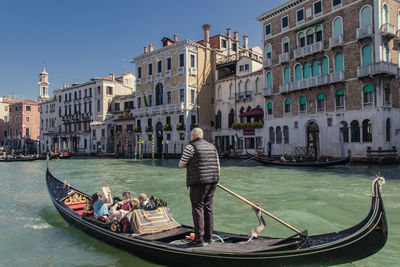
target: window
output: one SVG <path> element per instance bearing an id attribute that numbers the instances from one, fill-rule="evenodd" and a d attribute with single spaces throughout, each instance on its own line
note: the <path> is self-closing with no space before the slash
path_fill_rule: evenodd
<path id="1" fill-rule="evenodd" d="M 316 1 L 318 2 L 314 2 L 313 5 L 314 12 L 314 16 L 320 16 L 322 13 L 322 1 Z"/>
<path id="2" fill-rule="evenodd" d="M 245 64 L 245 70 L 248 71 L 249 69 L 249 64 Z"/>
<path id="3" fill-rule="evenodd" d="M 273 104 L 272 102 L 268 102 L 267 107 L 267 114 L 268 116 L 272 116 L 273 114 Z"/>
<path id="4" fill-rule="evenodd" d="M 344 90 L 338 90 L 335 95 L 335 102 L 336 110 L 343 110 L 344 108 Z"/>
<path id="5" fill-rule="evenodd" d="M 310 64 L 307 62 L 305 62 L 303 66 L 303 78 L 306 79 L 310 78 L 311 73 Z"/>
<path id="6" fill-rule="evenodd" d="M 338 18 L 335 18 L 332 25 L 333 29 L 333 33 L 332 35 L 333 37 L 338 36 L 343 34 L 343 27 L 342 18 L 340 17 L 336 17 Z"/>
<path id="7" fill-rule="evenodd" d="M 120 103 L 115 103 L 114 106 L 114 111 L 120 111 Z"/>
<path id="8" fill-rule="evenodd" d="M 29 105 L 25 106 L 25 111 L 31 111 L 31 106 L 27 106 Z"/>
<path id="9" fill-rule="evenodd" d="M 195 55 L 190 55 L 190 67 L 195 68 Z"/>
<path id="10" fill-rule="evenodd" d="M 74 100 L 78 99 L 77 98 L 77 92 L 75 90 L 74 95 Z"/>
<path id="11" fill-rule="evenodd" d="M 291 103 L 290 99 L 286 99 L 284 103 L 284 108 L 285 114 L 290 114 L 291 110 Z"/>
<path id="12" fill-rule="evenodd" d="M 387 5 L 385 3 L 382 8 L 382 24 L 386 24 L 389 23 L 389 10 Z"/>
<path id="13" fill-rule="evenodd" d="M 28 136 L 29 139 L 29 135 L 30 133 L 29 128 L 26 128 L 25 131 L 25 135 Z"/>
<path id="14" fill-rule="evenodd" d="M 350 125 L 351 129 L 351 142 L 360 142 L 360 131 L 359 122 L 357 121 L 352 121 Z"/>
<path id="15" fill-rule="evenodd" d="M 61 95 L 59 95 L 58 98 L 58 102 L 61 103 L 62 99 Z"/>
<path id="16" fill-rule="evenodd" d="M 295 81 L 303 80 L 302 79 L 302 71 L 300 63 L 299 65 L 298 63 L 295 67 Z"/>
<path id="17" fill-rule="evenodd" d="M 287 37 L 285 37 L 282 42 L 283 46 L 282 44 L 282 53 L 289 53 L 289 38 Z"/>
<path id="18" fill-rule="evenodd" d="M 272 73 L 273 72 L 268 72 L 266 76 L 266 88 L 273 88 Z"/>
<path id="19" fill-rule="evenodd" d="M 78 98 L 81 99 L 81 91 L 79 91 L 78 94 Z"/>
<path id="20" fill-rule="evenodd" d="M 304 9 L 299 9 L 301 10 L 298 10 L 296 14 L 297 14 L 297 23 L 305 22 L 304 21 Z"/>
<path id="21" fill-rule="evenodd" d="M 191 104 L 194 104 L 195 102 L 195 90 L 191 89 Z"/>
<path id="22" fill-rule="evenodd" d="M 306 107 L 307 101 L 305 96 L 301 96 L 300 99 L 299 108 L 300 114 L 306 114 Z"/>
<path id="23" fill-rule="evenodd" d="M 322 75 L 326 75 L 329 74 L 329 62 L 327 57 L 323 57 L 321 61 L 321 73 Z"/>
<path id="24" fill-rule="evenodd" d="M 362 66 L 363 66 L 367 65 L 372 64 L 372 48 L 370 44 L 369 44 L 362 47 Z"/>
<path id="25" fill-rule="evenodd" d="M 273 127 L 270 127 L 269 130 L 269 139 L 273 145 L 275 142 L 275 132 Z"/>
<path id="26" fill-rule="evenodd" d="M 282 131 L 280 126 L 279 126 L 277 127 L 276 128 L 276 143 L 278 144 L 282 144 Z"/>
<path id="27" fill-rule="evenodd" d="M 233 84 L 231 83 L 229 87 L 229 98 L 232 98 L 233 96 Z"/>
<path id="28" fill-rule="evenodd" d="M 172 103 L 171 92 L 172 91 L 168 91 L 167 94 L 167 104 L 171 104 Z"/>
<path id="29" fill-rule="evenodd" d="M 323 93 L 319 93 L 317 96 L 317 110 L 318 112 L 322 112 L 325 111 L 325 97 Z"/>
<path id="30" fill-rule="evenodd" d="M 216 123 L 215 126 L 216 129 L 221 129 L 222 118 L 222 114 L 220 110 L 219 110 L 216 115 L 215 118 Z"/>
<path id="31" fill-rule="evenodd" d="M 143 68 L 139 67 L 137 69 L 137 76 L 140 80 L 142 76 L 142 69 Z"/>
<path id="32" fill-rule="evenodd" d="M 244 65 L 240 65 L 239 68 L 240 72 L 244 71 Z"/>
<path id="33" fill-rule="evenodd" d="M 138 97 L 137 100 L 137 107 L 140 108 L 141 108 L 141 97 Z"/>
<path id="34" fill-rule="evenodd" d="M 339 53 L 335 55 L 335 72 L 339 72 L 344 70 L 343 58 L 343 54 Z"/>
<path id="35" fill-rule="evenodd" d="M 151 76 L 152 74 L 152 63 L 149 63 L 148 66 L 148 76 Z"/>
<path id="36" fill-rule="evenodd" d="M 312 29 L 308 29 L 306 33 L 307 39 L 307 45 L 313 44 L 314 42 L 314 31 Z"/>
<path id="37" fill-rule="evenodd" d="M 319 61 L 317 60 L 313 60 L 312 65 L 312 76 L 315 77 L 319 76 L 320 74 L 320 70 Z"/>
<path id="38" fill-rule="evenodd" d="M 159 82 L 156 86 L 156 91 L 155 89 L 156 97 L 156 105 L 163 105 L 163 85 L 160 83 Z"/>
<path id="39" fill-rule="evenodd" d="M 282 31 L 287 30 L 289 25 L 289 18 L 290 17 L 286 16 L 282 18 L 281 21 Z"/>
<path id="40" fill-rule="evenodd" d="M 237 44 L 238 43 L 234 42 L 232 44 L 232 50 L 236 52 L 237 50 Z"/>
<path id="41" fill-rule="evenodd" d="M 374 99 L 373 92 L 374 90 L 372 85 L 366 85 L 363 89 L 363 101 L 364 107 L 373 106 L 374 104 Z"/>
<path id="42" fill-rule="evenodd" d="M 184 89 L 180 89 L 179 93 L 180 91 L 180 102 L 185 102 L 185 98 Z"/>
<path id="43" fill-rule="evenodd" d="M 254 149 L 255 147 L 255 145 L 254 138 L 245 138 L 245 149 Z"/>
<path id="44" fill-rule="evenodd" d="M 92 132 L 92 136 L 95 137 L 96 137 L 96 129 L 93 129 Z"/>
<path id="45" fill-rule="evenodd" d="M 383 51 L 382 50 L 383 61 L 385 62 L 389 62 L 390 60 L 390 52 L 388 43 L 384 43 L 382 47 Z"/>
<path id="46" fill-rule="evenodd" d="M 389 84 L 385 84 L 384 91 L 384 104 L 387 106 L 391 106 L 391 90 Z"/>
<path id="47" fill-rule="evenodd" d="M 100 112 L 101 110 L 101 104 L 99 99 L 97 102 L 97 112 Z"/>
<path id="48" fill-rule="evenodd" d="M 228 128 L 232 128 L 232 124 L 234 123 L 234 119 L 235 115 L 234 116 L 234 111 L 235 110 L 231 109 L 228 116 Z"/>
<path id="49" fill-rule="evenodd" d="M 101 129 L 101 136 L 104 137 L 105 137 L 105 129 Z M 120 126 L 122 130 L 122 126 L 121 125 L 117 125 L 117 127 Z"/>
<path id="50" fill-rule="evenodd" d="M 184 67 L 185 63 L 184 65 L 184 54 L 180 54 L 179 57 L 179 67 Z"/>
<path id="51" fill-rule="evenodd" d="M 284 126 L 283 128 L 283 132 L 284 142 L 285 144 L 289 144 L 289 130 L 288 126 Z"/>
<path id="52" fill-rule="evenodd" d="M 89 96 L 92 96 L 92 88 L 89 88 Z"/>
<path id="53" fill-rule="evenodd" d="M 298 35 L 298 47 L 304 47 L 305 45 L 305 36 L 304 32 L 300 32 Z"/>
<path id="54" fill-rule="evenodd" d="M 341 6 L 342 2 L 342 0 L 332 0 L 332 4 L 333 8 L 337 8 Z"/>
<path id="55" fill-rule="evenodd" d="M 372 122 L 369 120 L 367 119 L 363 121 L 362 126 L 362 141 L 365 142 L 372 142 Z"/>
<path id="56" fill-rule="evenodd" d="M 25 121 L 28 122 L 30 122 L 30 117 L 26 117 Z"/>
<path id="57" fill-rule="evenodd" d="M 265 35 L 267 36 L 271 35 L 271 24 L 269 24 L 265 26 Z"/>
<path id="58" fill-rule="evenodd" d="M 361 9 L 360 20 L 360 27 L 366 27 L 372 25 L 372 16 L 371 7 L 369 6 L 365 6 Z"/>
<path id="59" fill-rule="evenodd" d="M 161 73 L 162 71 L 162 62 L 160 59 L 157 63 L 157 73 Z"/>
<path id="60" fill-rule="evenodd" d="M 152 106 L 153 100 L 152 95 L 148 95 L 148 101 L 149 99 L 148 104 L 148 106 Z"/>
<path id="61" fill-rule="evenodd" d="M 386 141 L 389 142 L 391 141 L 391 123 L 390 118 L 387 118 L 386 123 Z"/>
<path id="62" fill-rule="evenodd" d="M 171 62 L 172 59 L 171 58 L 167 58 L 167 70 L 171 70 L 172 63 Z"/>
<path id="63" fill-rule="evenodd" d="M 265 54 L 267 59 L 271 59 L 272 57 L 272 48 L 271 44 L 267 44 L 265 48 Z"/>
<path id="64" fill-rule="evenodd" d="M 285 67 L 283 73 L 284 71 L 283 75 L 284 73 L 283 78 L 284 78 L 283 82 L 286 84 L 290 83 L 290 72 L 289 67 Z"/>
<path id="65" fill-rule="evenodd" d="M 323 39 L 323 29 L 321 25 L 319 25 L 316 29 L 315 37 L 316 41 L 317 42 L 321 42 Z"/>
<path id="66" fill-rule="evenodd" d="M 224 39 L 221 40 L 221 45 L 223 48 L 227 48 L 227 41 Z"/>

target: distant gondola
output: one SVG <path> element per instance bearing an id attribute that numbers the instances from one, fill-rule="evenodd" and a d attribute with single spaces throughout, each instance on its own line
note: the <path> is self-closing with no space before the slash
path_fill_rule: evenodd
<path id="1" fill-rule="evenodd" d="M 39 159 L 39 157 L 19 157 L 15 158 L 4 158 L 0 159 L 0 162 L 19 162 L 34 161 Z"/>
<path id="2" fill-rule="evenodd" d="M 313 161 L 307 160 L 292 162 L 293 161 L 282 162 L 278 160 L 269 159 L 265 157 L 254 155 L 251 154 L 247 152 L 247 154 L 248 158 L 252 159 L 265 165 L 271 165 L 288 166 L 309 167 L 326 167 L 331 166 L 344 165 L 349 163 L 351 159 L 350 157 L 332 160 L 323 161 Z"/>
<path id="3" fill-rule="evenodd" d="M 170 266 L 303 266 L 321 266 L 342 264 L 362 259 L 375 253 L 381 249 L 386 242 L 388 233 L 386 217 L 380 192 L 380 188 L 383 178 L 377 178 L 373 183 L 373 192 L 371 208 L 365 219 L 357 225 L 342 231 L 312 236 L 308 236 L 306 232 L 296 234 L 285 238 L 259 237 L 249 240 L 249 236 L 216 231 L 213 233 L 219 236 L 219 240 L 208 246 L 192 248 L 187 246 L 183 241 L 188 234 L 194 231 L 192 227 L 184 226 L 157 233 L 141 235 L 134 235 L 112 231 L 117 229 L 110 227 L 105 227 L 93 222 L 93 218 L 86 215 L 75 205 L 68 204 L 72 197 L 84 202 L 90 200 L 90 196 L 75 189 L 58 180 L 47 170 L 46 175 L 47 187 L 52 201 L 59 212 L 68 222 L 77 227 L 89 235 L 114 246 L 128 251 L 152 262 Z"/>

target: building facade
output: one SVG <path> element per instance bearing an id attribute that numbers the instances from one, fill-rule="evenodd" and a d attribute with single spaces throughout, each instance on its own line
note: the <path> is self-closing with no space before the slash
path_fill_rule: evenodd
<path id="1" fill-rule="evenodd" d="M 264 58 L 263 62 L 264 74 L 265 119 L 264 123 L 265 135 L 274 145 L 273 154 L 306 154 L 310 156 L 344 156 L 349 149 L 354 156 L 366 156 L 367 147 L 389 149 L 400 144 L 398 135 L 399 121 L 399 55 L 398 32 L 400 25 L 400 2 L 392 0 L 385 1 L 377 0 L 321 0 L 317 1 L 298 0 L 287 2 L 257 17 L 261 23 L 264 49 Z"/>

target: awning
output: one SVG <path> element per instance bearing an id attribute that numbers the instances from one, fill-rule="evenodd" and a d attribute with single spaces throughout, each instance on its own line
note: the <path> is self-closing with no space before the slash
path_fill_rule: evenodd
<path id="1" fill-rule="evenodd" d="M 264 114 L 263 110 L 260 108 L 253 108 L 255 109 L 251 109 L 251 110 L 240 114 L 241 117 L 245 116 L 246 117 L 252 117 L 263 116 Z"/>

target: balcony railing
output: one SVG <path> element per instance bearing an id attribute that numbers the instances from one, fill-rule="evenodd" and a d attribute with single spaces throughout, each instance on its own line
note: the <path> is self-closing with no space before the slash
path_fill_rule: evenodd
<path id="1" fill-rule="evenodd" d="M 335 72 L 331 74 L 330 75 L 330 82 L 333 83 L 344 81 L 344 71 L 337 71 L 339 72 Z"/>
<path id="2" fill-rule="evenodd" d="M 288 93 L 290 90 L 290 84 L 288 83 L 284 83 L 286 84 L 281 84 L 279 85 L 280 93 Z"/>
<path id="3" fill-rule="evenodd" d="M 174 104 L 151 107 L 143 108 L 133 110 L 133 115 L 135 116 L 154 115 L 164 113 L 169 113 L 180 112 L 185 110 L 185 105 L 184 103 L 180 103 L 178 104 Z M 189 105 L 188 109 L 192 109 L 194 107 L 193 105 Z"/>
<path id="4" fill-rule="evenodd" d="M 329 75 L 321 75 L 323 76 L 313 77 L 297 81 L 291 83 L 290 87 L 290 91 L 293 91 L 305 89 L 309 88 L 316 87 L 326 84 L 327 84 L 330 82 Z"/>
<path id="5" fill-rule="evenodd" d="M 272 59 L 271 58 L 267 58 L 263 60 L 263 64 L 264 68 L 269 67 L 273 66 L 272 65 Z"/>
<path id="6" fill-rule="evenodd" d="M 284 62 L 289 62 L 290 58 L 290 53 L 282 53 L 284 54 L 280 54 L 279 57 L 279 64 L 286 63 Z"/>
<path id="7" fill-rule="evenodd" d="M 391 75 L 398 76 L 398 66 L 395 64 L 387 62 L 378 62 L 380 63 L 375 63 L 364 66 L 358 67 L 357 71 L 357 75 L 358 77 L 362 77 L 379 74 L 387 74 Z"/>
<path id="8" fill-rule="evenodd" d="M 319 52 L 323 50 L 323 42 L 321 41 L 319 42 L 299 48 L 295 50 L 294 51 L 294 55 L 295 59 L 309 55 Z"/>
<path id="9" fill-rule="evenodd" d="M 357 29 L 356 32 L 356 36 L 358 40 L 368 37 L 372 36 L 373 32 L 373 30 L 372 25 L 368 25 Z"/>
<path id="10" fill-rule="evenodd" d="M 189 75 L 196 76 L 197 74 L 197 69 L 195 68 L 191 68 L 193 67 L 189 68 Z"/>
<path id="11" fill-rule="evenodd" d="M 266 96 L 271 96 L 273 93 L 273 88 L 264 88 L 263 90 L 263 94 L 264 98 Z"/>
<path id="12" fill-rule="evenodd" d="M 393 38 L 397 36 L 397 30 L 395 25 L 388 23 L 386 23 L 381 26 L 381 34 L 384 36 L 391 38 Z"/>
<path id="13" fill-rule="evenodd" d="M 339 35 L 337 36 L 331 37 L 329 40 L 329 47 L 332 48 L 340 46 L 344 45 L 343 44 L 343 35 Z"/>

